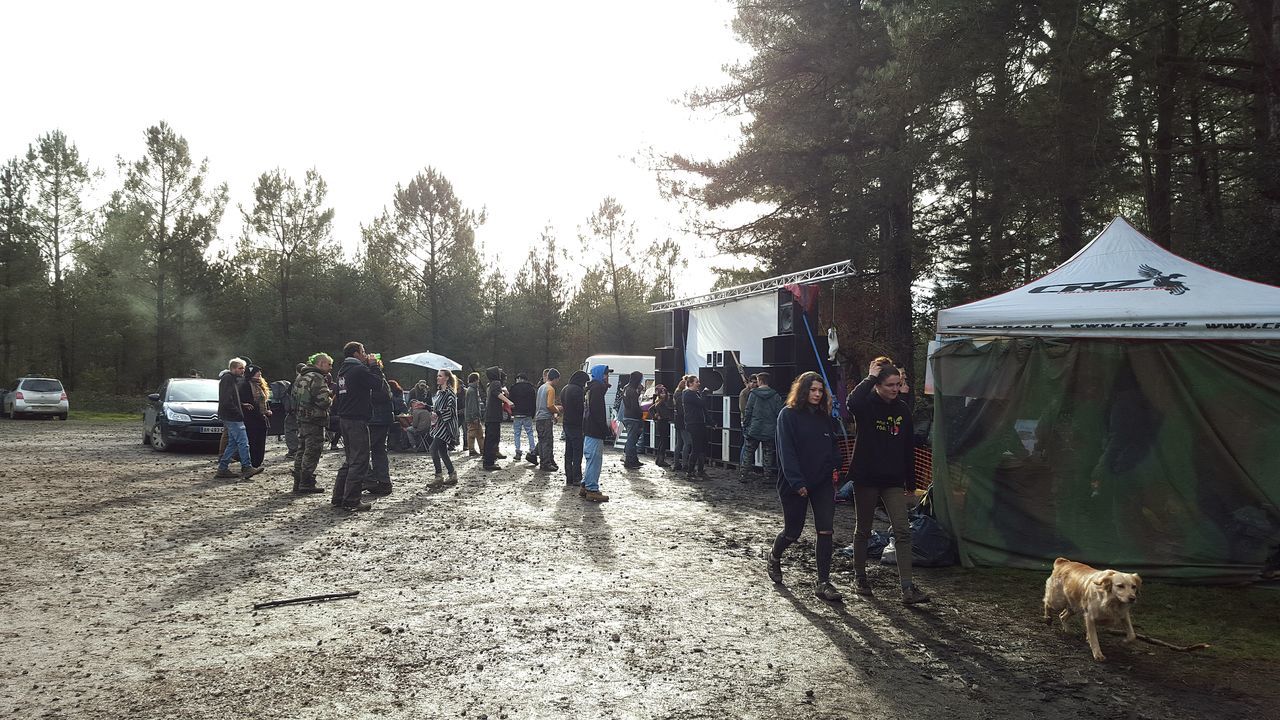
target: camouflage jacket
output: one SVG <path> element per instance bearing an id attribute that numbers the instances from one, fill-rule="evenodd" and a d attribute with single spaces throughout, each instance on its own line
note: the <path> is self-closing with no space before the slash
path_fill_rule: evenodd
<path id="1" fill-rule="evenodd" d="M 307 365 L 296 378 L 291 390 L 294 405 L 296 409 L 299 422 L 328 425 L 330 409 L 333 401 L 330 389 L 326 381 L 326 374 L 315 366 Z"/>

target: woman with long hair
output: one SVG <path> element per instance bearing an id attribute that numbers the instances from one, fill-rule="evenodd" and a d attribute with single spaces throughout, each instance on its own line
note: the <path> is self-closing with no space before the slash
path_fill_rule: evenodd
<path id="1" fill-rule="evenodd" d="M 673 427 L 675 434 L 675 442 L 673 470 L 681 472 L 684 468 L 684 456 L 685 444 L 683 412 L 681 399 L 687 384 L 688 376 L 682 376 L 672 396 L 673 413 Z"/>
<path id="2" fill-rule="evenodd" d="M 245 376 L 251 392 L 253 408 L 245 411 L 244 415 L 252 466 L 256 468 L 262 467 L 265 455 L 265 445 L 269 422 L 268 418 L 272 415 L 269 405 L 270 390 L 267 382 L 263 376 L 261 368 L 255 365 L 249 365 L 246 370 Z"/>
<path id="3" fill-rule="evenodd" d="M 839 601 L 843 597 L 830 581 L 835 499 L 833 475 L 840 465 L 840 455 L 836 442 L 839 427 L 831 412 L 832 401 L 821 375 L 807 371 L 795 380 L 777 420 L 776 441 L 780 471 L 777 483 L 778 494 L 783 508 L 784 528 L 775 539 L 772 548 L 764 551 L 768 574 L 774 583 L 782 584 L 781 556 L 785 549 L 797 541 L 804 527 L 806 514 L 812 512 L 817 535 L 816 552 L 817 577 L 814 594 L 824 601 Z"/>
<path id="4" fill-rule="evenodd" d="M 894 534 L 902 602 L 907 605 L 928 602 L 930 598 L 912 583 L 912 536 L 907 514 L 907 498 L 912 497 L 914 489 L 914 452 L 911 408 L 901 395 L 904 384 L 902 373 L 887 357 L 879 357 L 870 364 L 867 376 L 850 393 L 848 406 L 857 423 L 857 439 L 850 473 L 854 486 L 856 524 L 854 543 L 855 591 L 860 595 L 872 595 L 873 591 L 866 573 L 867 549 L 877 502 L 883 502 L 890 518 Z"/>
<path id="5" fill-rule="evenodd" d="M 457 415 L 456 382 L 454 375 L 446 370 L 442 369 L 437 372 L 437 391 L 432 401 L 435 423 L 431 432 L 432 437 L 431 452 L 437 478 L 442 474 L 442 464 L 448 471 L 447 477 L 444 481 L 444 485 L 454 485 L 459 481 L 449 454 L 450 448 L 457 440 Z"/>

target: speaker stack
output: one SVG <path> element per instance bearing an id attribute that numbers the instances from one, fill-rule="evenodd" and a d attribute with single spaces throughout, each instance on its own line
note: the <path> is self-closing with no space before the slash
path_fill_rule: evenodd
<path id="1" fill-rule="evenodd" d="M 805 372 L 811 371 L 818 372 L 825 367 L 829 378 L 831 368 L 827 360 L 828 342 L 825 335 L 814 336 L 812 345 L 802 318 L 803 309 L 788 291 L 779 290 L 778 295 L 777 334 L 762 340 L 763 369 L 771 374 L 771 386 L 780 393 L 786 395 L 796 377 Z"/>
<path id="2" fill-rule="evenodd" d="M 674 392 L 681 374 L 682 362 L 679 353 L 679 348 L 670 346 L 655 349 L 654 353 L 655 359 L 655 383 L 664 385 L 670 394 Z"/>

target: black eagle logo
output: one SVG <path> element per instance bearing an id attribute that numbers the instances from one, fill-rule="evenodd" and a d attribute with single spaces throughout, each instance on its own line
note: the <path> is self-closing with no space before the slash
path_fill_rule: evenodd
<path id="1" fill-rule="evenodd" d="M 1185 293 L 1190 289 L 1182 282 L 1175 279 L 1185 277 L 1185 274 L 1175 273 L 1166 275 L 1146 264 L 1139 265 L 1139 272 L 1142 277 L 1152 279 L 1154 287 L 1161 288 L 1173 295 L 1180 295 Z"/>

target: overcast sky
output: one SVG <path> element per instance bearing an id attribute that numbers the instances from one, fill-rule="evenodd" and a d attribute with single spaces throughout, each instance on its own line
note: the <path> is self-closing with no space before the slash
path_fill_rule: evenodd
<path id="1" fill-rule="evenodd" d="M 221 230 L 228 242 L 240 233 L 239 203 L 248 206 L 255 177 L 277 165 L 300 179 L 306 168 L 316 167 L 329 184 L 337 238 L 353 252 L 360 228 L 388 206 L 395 187 L 429 164 L 448 176 L 465 205 L 487 208 L 489 218 L 477 237 L 514 272 L 545 225 L 555 226 L 562 247 L 577 247 L 577 230 L 607 194 L 617 197 L 644 238 L 677 237 L 706 256 L 709 246 L 683 233 L 686 222 L 658 193 L 657 181 L 643 160 L 646 148 L 720 159 L 736 147 L 739 120 L 688 111 L 678 102 L 687 91 L 724 83 L 722 66 L 746 55 L 728 27 L 734 10 L 723 0 L 480 2 L 53 2 L 46 0 L 0 6 L 0 61 L 6 69 L 4 110 L 0 112 L 0 158 L 17 156 L 41 133 L 61 128 L 94 166 L 106 170 L 103 187 L 118 185 L 114 157 L 137 158 L 143 150 L 145 128 L 165 119 L 188 140 L 195 156 L 209 158 L 211 180 L 229 184 L 232 203 Z M 713 278 L 695 265 L 678 286 L 682 295 L 706 292 Z"/>

